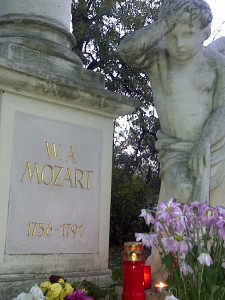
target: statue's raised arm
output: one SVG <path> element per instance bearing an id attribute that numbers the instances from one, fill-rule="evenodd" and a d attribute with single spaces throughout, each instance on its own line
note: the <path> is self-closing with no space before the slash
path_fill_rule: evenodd
<path id="1" fill-rule="evenodd" d="M 150 67 L 155 61 L 161 49 L 166 49 L 166 44 L 164 38 L 164 36 L 168 33 L 174 28 L 176 24 L 182 17 L 184 13 L 188 11 L 188 7 L 189 1 L 181 0 L 166 0 L 160 10 L 160 13 L 157 21 L 146 26 L 124 37 L 121 42 L 118 48 L 118 52 L 121 57 L 126 63 L 135 67 L 142 68 L 146 69 Z"/>

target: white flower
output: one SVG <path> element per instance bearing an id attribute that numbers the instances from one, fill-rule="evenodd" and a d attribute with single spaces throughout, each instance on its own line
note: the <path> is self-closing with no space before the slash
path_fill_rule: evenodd
<path id="1" fill-rule="evenodd" d="M 177 298 L 173 295 L 167 295 L 165 298 L 165 300 L 180 300 Z"/>
<path id="2" fill-rule="evenodd" d="M 30 293 L 31 294 L 35 297 L 36 300 L 40 300 L 45 299 L 42 291 L 38 286 L 39 285 L 35 285 L 31 288 Z"/>
<path id="3" fill-rule="evenodd" d="M 26 293 L 22 293 L 18 295 L 17 298 L 12 299 L 14 300 L 36 300 L 34 296 L 31 294 Z"/>
<path id="4" fill-rule="evenodd" d="M 14 300 L 44 300 L 45 298 L 41 289 L 36 285 L 34 285 L 31 289 L 29 293 L 22 293 L 17 296 L 17 298 L 12 299 Z"/>
<path id="5" fill-rule="evenodd" d="M 199 260 L 200 264 L 209 266 L 213 264 L 213 261 L 211 257 L 208 253 L 201 253 L 199 257 L 198 258 L 198 262 Z"/>

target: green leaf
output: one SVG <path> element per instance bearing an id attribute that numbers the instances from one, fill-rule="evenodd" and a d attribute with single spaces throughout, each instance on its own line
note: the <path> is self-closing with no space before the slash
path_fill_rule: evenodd
<path id="1" fill-rule="evenodd" d="M 122 268 L 118 268 L 114 270 L 113 269 L 112 275 L 112 279 L 113 281 L 117 281 L 117 280 L 121 279 L 122 275 Z"/>
<path id="2" fill-rule="evenodd" d="M 172 253 L 168 253 L 170 254 L 165 255 L 162 260 L 162 262 L 165 266 L 168 272 L 171 272 L 172 268 L 173 270 L 174 262 L 174 255 Z"/>

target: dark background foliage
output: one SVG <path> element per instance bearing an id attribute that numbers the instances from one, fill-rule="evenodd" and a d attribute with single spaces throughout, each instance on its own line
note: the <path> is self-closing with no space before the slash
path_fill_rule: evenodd
<path id="1" fill-rule="evenodd" d="M 157 201 L 160 186 L 158 157 L 155 149 L 156 131 L 160 128 L 154 108 L 151 88 L 146 74 L 131 68 L 124 63 L 118 55 L 117 48 L 123 36 L 155 20 L 161 1 L 141 0 L 72 0 L 72 23 L 73 33 L 77 40 L 77 44 L 74 50 L 82 60 L 85 68 L 104 74 L 107 89 L 132 97 L 140 101 L 140 107 L 131 114 L 115 121 L 112 182 L 112 193 L 110 231 L 110 243 L 119 244 L 134 239 L 134 232 L 143 229 L 143 224 L 139 217 L 141 208 L 152 208 Z"/>

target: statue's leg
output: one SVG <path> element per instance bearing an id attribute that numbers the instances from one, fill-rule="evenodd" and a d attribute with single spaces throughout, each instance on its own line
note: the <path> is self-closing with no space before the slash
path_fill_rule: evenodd
<path id="1" fill-rule="evenodd" d="M 193 191 L 194 187 L 194 181 L 191 175 L 188 166 L 189 165 L 185 162 L 177 162 L 173 164 L 165 171 L 165 172 L 163 180 L 164 180 L 165 187 L 167 198 L 167 200 L 171 198 L 176 198 L 179 202 L 186 203 L 190 203 L 192 200 Z"/>
<path id="2" fill-rule="evenodd" d="M 150 265 L 151 266 L 152 282 L 153 286 L 156 283 L 162 282 L 166 282 L 167 278 L 167 273 L 164 266 L 162 265 L 160 256 L 159 252 L 157 248 L 152 248 L 152 250 L 151 254 L 147 259 L 145 263 L 146 265 Z"/>
<path id="3" fill-rule="evenodd" d="M 188 165 L 183 162 L 177 162 L 170 166 L 164 173 L 164 175 L 161 181 L 161 187 L 159 199 L 159 202 L 165 202 L 171 198 L 176 198 L 178 202 L 189 203 L 192 201 L 193 190 L 194 188 L 194 181 L 189 172 Z M 147 264 L 151 265 L 153 281 L 157 282 L 162 281 L 166 281 L 166 275 L 167 277 L 166 271 L 164 267 L 161 263 L 160 255 L 157 248 L 153 248 L 151 254 L 146 261 L 146 265 Z"/>

